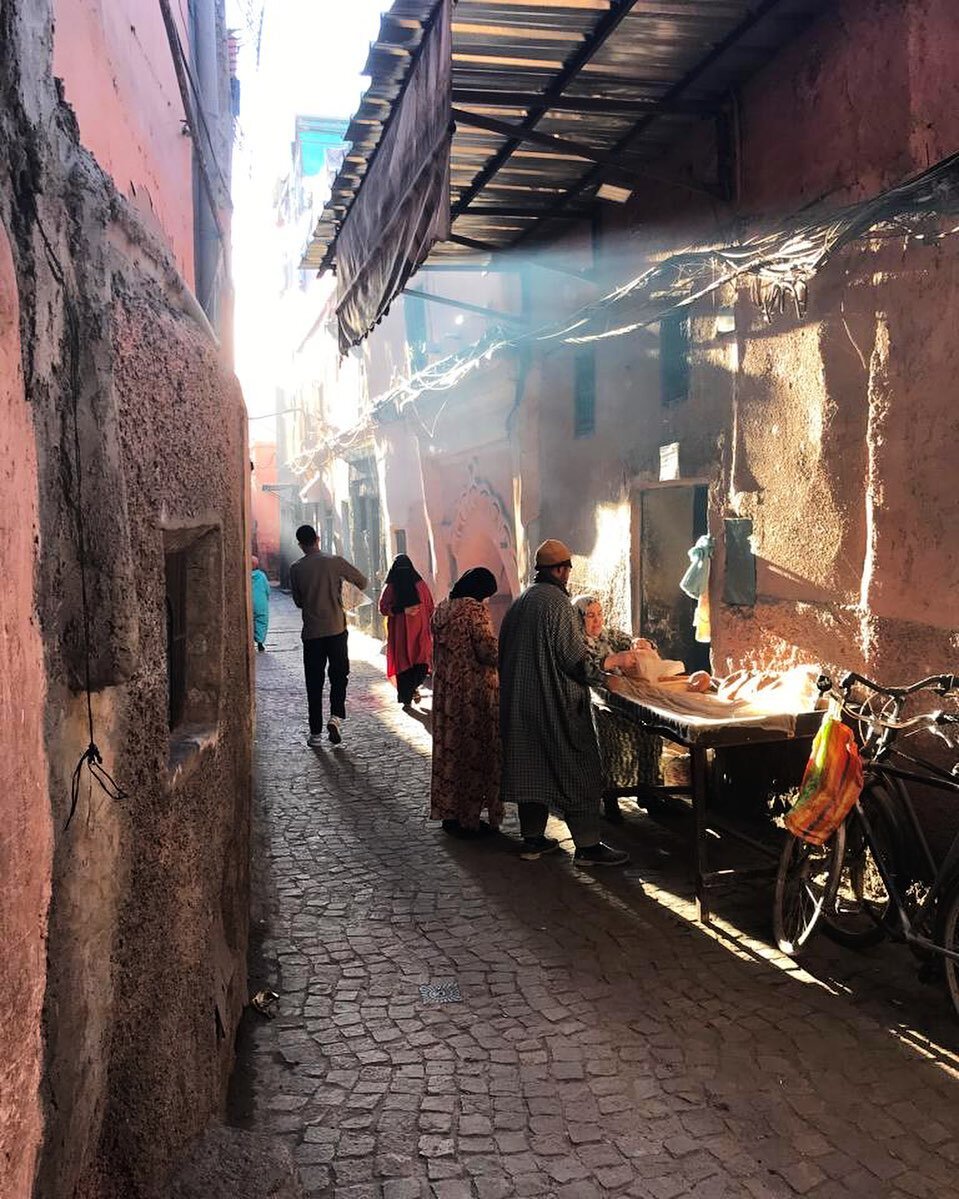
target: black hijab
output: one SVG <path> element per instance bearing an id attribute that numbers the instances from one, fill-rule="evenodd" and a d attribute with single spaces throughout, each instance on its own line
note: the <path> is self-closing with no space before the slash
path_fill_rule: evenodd
<path id="1" fill-rule="evenodd" d="M 396 556 L 386 577 L 385 583 L 394 587 L 392 614 L 401 614 L 406 608 L 418 605 L 421 601 L 416 585 L 422 576 L 417 572 L 408 556 L 404 554 Z"/>
<path id="2" fill-rule="evenodd" d="M 484 567 L 476 567 L 468 570 L 457 580 L 450 592 L 450 599 L 471 598 L 481 601 L 494 595 L 498 589 L 496 579 L 491 571 Z"/>

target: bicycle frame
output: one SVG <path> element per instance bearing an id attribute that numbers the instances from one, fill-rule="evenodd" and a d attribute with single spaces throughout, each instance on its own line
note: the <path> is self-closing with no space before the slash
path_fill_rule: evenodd
<path id="1" fill-rule="evenodd" d="M 937 902 L 943 891 L 955 879 L 959 862 L 959 831 L 955 836 L 941 864 L 937 867 L 905 782 L 919 783 L 938 791 L 959 794 L 959 778 L 932 762 L 901 750 L 895 743 L 896 728 L 888 725 L 883 730 L 866 765 L 869 776 L 890 782 L 898 803 L 906 815 L 915 844 L 920 848 L 926 869 L 933 881 L 921 904 L 912 917 L 907 910 L 895 878 L 888 868 L 860 799 L 855 806 L 877 869 L 898 916 L 900 928 L 894 931 L 887 919 L 881 922 L 891 935 L 913 945 L 959 962 L 959 953 L 941 946 L 918 930 L 930 931 L 929 921 L 934 915 Z M 847 693 L 852 682 L 858 681 L 891 698 L 895 704 L 893 721 L 898 721 L 906 696 L 922 690 L 938 690 L 941 694 L 956 687 L 956 676 L 935 676 L 907 688 L 883 690 L 860 676 L 846 676 L 842 689 Z M 901 769 L 885 760 L 892 755 L 921 771 Z M 868 721 L 867 717 L 851 708 L 850 715 Z"/>

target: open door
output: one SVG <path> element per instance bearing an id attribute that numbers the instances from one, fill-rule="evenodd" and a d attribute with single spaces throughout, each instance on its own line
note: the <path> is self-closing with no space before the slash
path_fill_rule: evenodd
<path id="1" fill-rule="evenodd" d="M 662 657 L 683 660 L 689 672 L 710 668 L 709 646 L 694 641 L 693 619 L 696 603 L 680 590 L 679 584 L 689 564 L 688 551 L 698 537 L 707 532 L 708 489 L 706 485 L 678 485 L 644 490 L 639 493 L 639 599 L 640 635 L 647 637 L 656 644 Z"/>

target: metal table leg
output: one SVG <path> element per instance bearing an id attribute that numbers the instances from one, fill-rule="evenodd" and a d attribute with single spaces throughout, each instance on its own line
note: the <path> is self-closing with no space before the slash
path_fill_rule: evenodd
<path id="1" fill-rule="evenodd" d="M 693 809 L 695 825 L 695 860 L 694 865 L 697 912 L 700 923 L 709 924 L 710 912 L 707 886 L 708 864 L 707 822 L 706 817 L 707 795 L 707 770 L 706 749 L 693 745 L 690 749 L 690 762 Z"/>

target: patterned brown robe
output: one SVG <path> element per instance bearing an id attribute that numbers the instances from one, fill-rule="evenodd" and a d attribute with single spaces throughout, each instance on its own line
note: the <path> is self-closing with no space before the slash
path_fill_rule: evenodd
<path id="1" fill-rule="evenodd" d="M 497 669 L 497 643 L 487 606 L 479 600 L 467 597 L 441 601 L 433 616 L 433 671 L 431 819 L 458 820 L 463 828 L 478 828 L 483 807 L 487 809 L 490 826 L 499 827 L 504 809 L 500 797 L 499 687 Z"/>
<path id="2" fill-rule="evenodd" d="M 622 714 L 608 709 L 594 707 L 593 712 L 598 737 L 603 773 L 603 787 L 606 792 L 630 790 L 641 784 L 656 786 L 662 785 L 660 765 L 662 738 L 641 728 Z M 599 637 L 584 636 L 588 653 L 587 674 L 590 681 L 602 687 L 606 682 L 603 664 L 608 655 L 631 649 L 632 636 L 620 630 L 605 627 Z"/>

